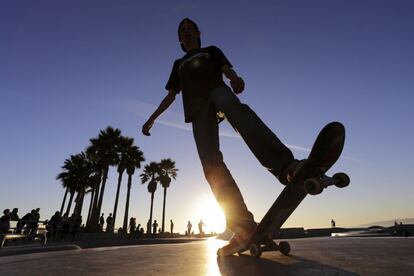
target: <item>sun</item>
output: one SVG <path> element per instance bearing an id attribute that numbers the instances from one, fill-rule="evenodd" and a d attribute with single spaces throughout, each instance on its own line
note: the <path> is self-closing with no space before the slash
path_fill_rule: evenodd
<path id="1" fill-rule="evenodd" d="M 198 224 L 201 219 L 205 225 L 202 230 L 206 233 L 210 233 L 213 232 L 220 233 L 224 232 L 226 226 L 224 213 L 216 201 L 212 196 L 203 196 L 198 202 L 195 219 L 196 225 L 195 225 L 198 231 Z"/>

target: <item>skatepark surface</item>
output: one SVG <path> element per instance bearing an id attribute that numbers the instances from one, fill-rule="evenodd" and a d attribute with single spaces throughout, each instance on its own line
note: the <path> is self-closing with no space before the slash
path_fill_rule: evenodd
<path id="1" fill-rule="evenodd" d="M 264 252 L 260 259 L 252 258 L 247 251 L 241 256 L 236 255 L 217 259 L 216 250 L 227 242 L 213 238 L 187 243 L 169 244 L 140 245 L 81 249 L 75 246 L 64 251 L 42 252 L 0 257 L 0 275 L 278 275 L 410 275 L 414 275 L 414 237 L 348 237 L 334 238 L 309 238 L 288 240 L 291 247 L 291 252 L 289 256 L 285 256 L 278 252 Z"/>

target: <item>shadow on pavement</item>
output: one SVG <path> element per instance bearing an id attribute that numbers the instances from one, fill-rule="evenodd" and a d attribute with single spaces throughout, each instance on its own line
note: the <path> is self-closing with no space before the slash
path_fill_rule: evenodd
<path id="1" fill-rule="evenodd" d="M 290 255 L 292 256 L 281 256 L 272 260 L 263 258 L 256 258 L 246 255 L 242 255 L 240 256 L 231 256 L 223 258 L 217 258 L 217 262 L 221 275 L 225 276 L 226 275 L 360 275 L 353 272 L 348 271 L 335 267 L 313 261 L 301 257 Z"/>

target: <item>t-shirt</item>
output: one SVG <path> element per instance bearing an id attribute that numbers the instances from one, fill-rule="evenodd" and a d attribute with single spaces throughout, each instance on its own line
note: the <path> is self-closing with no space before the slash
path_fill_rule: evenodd
<path id="1" fill-rule="evenodd" d="M 201 108 L 207 103 L 210 93 L 216 88 L 220 86 L 225 85 L 223 79 L 221 68 L 224 65 L 232 66 L 221 50 L 217 47 L 213 46 L 188 51 L 186 55 L 174 62 L 173 68 L 165 88 L 168 90 L 172 89 L 178 91 L 182 91 L 183 102 L 184 108 L 185 122 L 191 122 L 194 117 Z"/>

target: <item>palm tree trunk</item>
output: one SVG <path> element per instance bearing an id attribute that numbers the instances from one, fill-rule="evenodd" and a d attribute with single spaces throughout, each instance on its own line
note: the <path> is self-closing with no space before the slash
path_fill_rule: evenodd
<path id="1" fill-rule="evenodd" d="M 94 232 L 99 230 L 99 224 L 100 210 L 98 210 L 98 197 L 101 187 L 100 188 L 101 183 L 101 179 L 102 179 L 101 175 L 102 175 L 100 172 L 98 178 L 99 178 L 99 182 L 96 186 L 94 194 L 94 200 L 92 212 L 90 220 L 90 229 L 93 233 Z"/>
<path id="2" fill-rule="evenodd" d="M 78 213 L 79 206 L 81 193 L 79 192 L 77 192 L 76 195 L 75 202 L 75 206 L 72 214 L 75 215 Z"/>
<path id="3" fill-rule="evenodd" d="M 60 211 L 60 215 L 64 214 L 63 213 L 64 208 L 66 200 L 67 195 L 69 191 L 69 189 L 67 186 L 66 189 L 62 203 Z"/>
<path id="4" fill-rule="evenodd" d="M 69 215 L 69 214 L 71 207 L 73 199 L 75 193 L 74 192 L 70 192 L 70 196 L 67 208 L 65 214 L 66 217 L 70 216 Z"/>
<path id="5" fill-rule="evenodd" d="M 113 223 L 115 226 L 116 220 L 117 211 L 119 195 L 120 191 L 120 187 L 121 185 L 123 172 L 119 172 L 118 181 L 117 191 L 116 194 L 115 202 L 113 214 Z M 129 182 L 129 179 L 128 180 Z"/>
<path id="6" fill-rule="evenodd" d="M 102 179 L 102 183 L 100 191 L 99 200 L 97 208 L 97 214 L 96 221 L 98 225 L 99 219 L 99 213 L 100 215 L 102 205 L 105 188 L 105 186 L 108 176 L 109 166 L 105 166 L 107 167 L 104 170 Z"/>
<path id="7" fill-rule="evenodd" d="M 78 206 L 76 211 L 75 216 L 81 216 L 84 201 L 85 193 L 84 189 L 80 191 L 79 199 L 78 200 L 78 204 L 77 204 Z"/>
<path id="8" fill-rule="evenodd" d="M 151 200 L 150 215 L 150 221 L 149 230 L 149 234 L 152 234 L 152 221 L 153 211 L 153 207 L 154 193 L 151 193 Z"/>
<path id="9" fill-rule="evenodd" d="M 123 226 L 123 230 L 125 234 L 127 233 L 128 221 L 129 204 L 130 198 L 130 193 L 132 180 L 132 176 L 130 173 L 128 176 L 127 194 L 126 201 L 125 212 Z"/>
<path id="10" fill-rule="evenodd" d="M 87 220 L 86 224 L 89 225 L 91 217 L 93 205 L 93 201 L 95 192 L 95 189 L 92 189 L 91 195 L 89 208 L 88 213 Z"/>
<path id="11" fill-rule="evenodd" d="M 162 233 L 164 233 L 165 217 L 166 200 L 167 188 L 168 187 L 164 187 L 164 192 L 163 207 L 162 222 Z"/>

